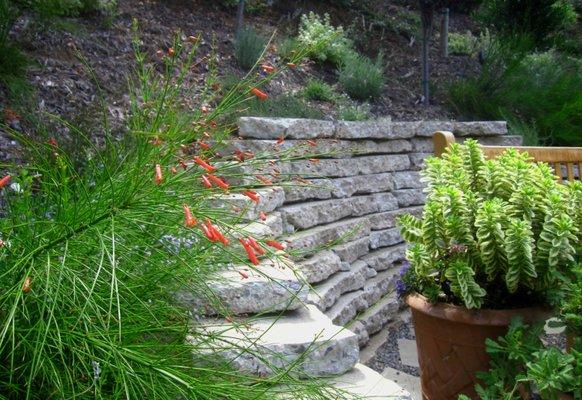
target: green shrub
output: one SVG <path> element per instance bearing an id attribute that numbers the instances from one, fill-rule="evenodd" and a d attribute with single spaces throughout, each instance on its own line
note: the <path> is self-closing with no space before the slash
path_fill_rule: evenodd
<path id="1" fill-rule="evenodd" d="M 326 83 L 318 80 L 310 80 L 307 84 L 303 91 L 304 96 L 308 99 L 313 100 L 332 102 L 334 101 L 335 94 L 332 87 Z"/>
<path id="2" fill-rule="evenodd" d="M 351 105 L 340 107 L 339 116 L 338 118 L 341 120 L 350 121 L 362 121 L 370 119 L 371 115 L 370 110 L 370 105 L 367 103 L 360 105 Z"/>
<path id="3" fill-rule="evenodd" d="M 462 55 L 470 55 L 474 53 L 477 46 L 478 38 L 473 35 L 469 30 L 465 34 L 451 32 L 448 37 L 449 41 L 449 51 L 451 54 Z"/>
<path id="4" fill-rule="evenodd" d="M 300 45 L 298 39 L 294 38 L 287 37 L 280 42 L 278 46 L 278 53 L 280 57 L 284 60 L 291 60 L 297 53 Z"/>
<path id="5" fill-rule="evenodd" d="M 532 38 L 535 45 L 550 45 L 562 38 L 564 33 L 573 27 L 576 22 L 577 16 L 571 0 L 484 0 L 477 15 L 480 20 L 504 36 L 527 35 Z"/>
<path id="6" fill-rule="evenodd" d="M 257 33 L 251 29 L 245 29 L 239 33 L 235 41 L 235 56 L 240 67 L 246 70 L 250 70 L 257 62 L 261 56 L 267 43 L 267 39 Z"/>
<path id="7" fill-rule="evenodd" d="M 320 119 L 324 116 L 322 112 L 310 106 L 299 98 L 291 95 L 283 95 L 264 101 L 253 99 L 247 104 L 248 108 L 242 112 L 242 115 L 253 116 L 277 117 L 296 118 L 301 118 Z"/>
<path id="8" fill-rule="evenodd" d="M 487 51 L 482 71 L 478 76 L 453 83 L 449 88 L 449 98 L 452 106 L 462 118 L 495 119 L 506 119 L 523 130 L 524 123 L 537 130 L 541 144 L 578 146 L 582 145 L 580 130 L 582 123 L 582 64 L 577 60 L 569 58 L 552 51 L 543 53 L 528 54 L 519 48 L 519 44 L 495 42 Z"/>
<path id="9" fill-rule="evenodd" d="M 383 87 L 385 82 L 384 69 L 384 63 L 382 53 L 374 61 L 364 56 L 354 54 L 344 60 L 339 69 L 339 81 L 347 94 L 354 99 L 363 100 L 371 99 L 379 96 Z"/>
<path id="10" fill-rule="evenodd" d="M 32 10 L 38 13 L 43 17 L 47 17 L 60 16 L 64 17 L 101 12 L 110 13 L 116 8 L 116 0 L 17 0 L 17 3 L 24 7 Z"/>
<path id="11" fill-rule="evenodd" d="M 345 58 L 353 52 L 352 47 L 352 43 L 345 35 L 344 29 L 340 26 L 336 28 L 331 24 L 329 15 L 325 14 L 323 20 L 316 14 L 312 12 L 308 14 L 302 14 L 297 40 L 303 46 L 311 47 L 314 49 L 307 55 L 312 59 L 318 62 L 329 62 L 335 65 L 339 65 Z"/>

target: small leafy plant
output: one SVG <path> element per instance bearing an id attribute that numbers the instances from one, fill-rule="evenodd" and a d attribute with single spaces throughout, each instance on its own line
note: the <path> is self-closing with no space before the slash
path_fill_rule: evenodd
<path id="1" fill-rule="evenodd" d="M 267 43 L 267 39 L 257 33 L 251 29 L 247 29 L 241 31 L 238 35 L 235 42 L 235 55 L 238 65 L 245 70 L 250 70 L 256 64 L 262 53 Z"/>
<path id="2" fill-rule="evenodd" d="M 338 66 L 348 55 L 354 52 L 352 49 L 353 44 L 345 35 L 343 27 L 334 27 L 331 23 L 329 14 L 325 14 L 323 19 L 317 14 L 310 12 L 311 13 L 302 15 L 297 40 L 302 46 L 309 47 L 313 49 L 308 56 L 315 61 L 323 63 L 328 62 Z M 316 45 L 322 41 L 328 44 L 323 47 Z"/>
<path id="3" fill-rule="evenodd" d="M 533 163 L 527 154 L 510 149 L 496 159 L 486 160 L 477 142 L 469 139 L 463 145 L 453 144 L 441 158 L 432 157 L 426 160 L 426 166 L 422 174 L 427 186 L 427 197 L 422 219 L 407 214 L 399 218 L 402 235 L 412 245 L 406 253 L 411 267 L 402 278 L 408 289 L 424 295 L 432 302 L 442 301 L 472 308 L 511 308 L 535 304 L 547 304 L 549 290 L 560 284 L 559 276 L 571 269 L 582 232 L 582 184 L 578 182 L 564 185 L 559 184 L 551 168 L 545 163 Z"/>
<path id="4" fill-rule="evenodd" d="M 332 87 L 326 83 L 318 80 L 310 80 L 306 86 L 303 92 L 304 96 L 308 99 L 329 102 L 333 102 L 335 95 L 334 91 Z"/>
<path id="5" fill-rule="evenodd" d="M 353 99 L 364 100 L 375 98 L 379 96 L 385 83 L 384 68 L 384 62 L 382 54 L 378 55 L 377 60 L 372 60 L 367 57 L 353 53 L 351 56 L 347 57 L 340 67 L 339 72 L 339 81 L 347 94 Z"/>
<path id="6" fill-rule="evenodd" d="M 570 353 L 565 353 L 555 347 L 545 347 L 540 337 L 543 331 L 543 322 L 532 326 L 524 325 L 520 319 L 515 319 L 512 323 L 507 334 L 496 341 L 487 338 L 487 351 L 491 358 L 490 371 L 478 373 L 478 377 L 482 380 L 483 385 L 476 385 L 476 391 L 482 400 L 498 399 L 509 400 L 519 400 L 535 392 L 540 400 L 557 400 L 560 393 L 571 393 L 576 400 L 582 396 L 582 384 L 579 378 L 582 366 L 582 341 L 579 340 Z"/>

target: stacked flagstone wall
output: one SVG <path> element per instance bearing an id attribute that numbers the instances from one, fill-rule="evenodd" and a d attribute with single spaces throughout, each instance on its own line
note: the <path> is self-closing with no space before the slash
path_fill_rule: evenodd
<path id="1" fill-rule="evenodd" d="M 336 324 L 346 326 L 357 334 L 360 346 L 365 345 L 370 337 L 398 315 L 399 304 L 394 289 L 394 281 L 404 257 L 406 247 L 395 224 L 397 216 L 403 213 L 421 214 L 424 197 L 419 173 L 423 160 L 433 152 L 431 135 L 438 130 L 449 130 L 461 139 L 475 137 L 484 144 L 521 145 L 521 137 L 508 136 L 505 122 L 459 122 L 439 121 L 395 122 L 388 120 L 355 122 L 245 117 L 238 121 L 238 139 L 231 142 L 231 151 L 237 149 L 272 155 L 273 162 L 261 171 L 252 171 L 267 177 L 287 177 L 291 183 L 273 189 L 277 200 L 269 210 L 268 224 L 273 235 L 287 242 L 288 247 L 302 252 L 293 260 L 311 287 L 307 298 Z M 305 158 L 281 162 L 281 155 Z"/>

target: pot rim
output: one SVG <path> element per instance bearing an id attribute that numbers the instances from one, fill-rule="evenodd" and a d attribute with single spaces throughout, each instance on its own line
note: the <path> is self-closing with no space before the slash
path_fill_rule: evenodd
<path id="1" fill-rule="evenodd" d="M 499 310 L 489 309 L 472 309 L 447 303 L 441 303 L 431 304 L 426 297 L 418 293 L 412 293 L 405 297 L 405 302 L 416 311 L 439 319 L 473 325 L 500 326 L 508 326 L 513 318 L 520 315 L 526 324 L 551 318 L 554 314 L 552 308 L 535 307 L 531 307 L 515 309 L 503 309 Z"/>

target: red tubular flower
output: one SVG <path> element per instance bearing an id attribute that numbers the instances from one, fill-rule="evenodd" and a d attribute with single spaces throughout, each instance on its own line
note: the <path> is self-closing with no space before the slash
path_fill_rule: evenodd
<path id="1" fill-rule="evenodd" d="M 207 143 L 200 141 L 199 140 L 198 145 L 199 145 L 201 149 L 205 150 L 209 150 L 210 149 L 210 145 L 207 144 Z"/>
<path id="2" fill-rule="evenodd" d="M 263 101 L 267 99 L 268 97 L 268 95 L 264 92 L 257 88 L 252 88 L 251 91 L 252 94 L 256 96 L 259 100 Z"/>
<path id="3" fill-rule="evenodd" d="M 316 164 L 320 162 L 320 160 L 316 158 L 313 158 L 309 159 L 310 162 L 314 164 Z"/>
<path id="4" fill-rule="evenodd" d="M 180 160 L 179 163 L 181 167 L 185 170 L 189 167 L 188 166 L 183 160 Z"/>
<path id="5" fill-rule="evenodd" d="M 317 145 L 317 143 L 313 140 L 307 140 L 307 144 L 313 147 L 316 147 Z"/>
<path id="6" fill-rule="evenodd" d="M 31 288 L 31 280 L 30 276 L 27 276 L 23 284 L 22 289 L 23 292 L 26 293 L 30 292 Z"/>
<path id="7" fill-rule="evenodd" d="M 197 156 L 193 158 L 196 164 L 197 164 L 209 172 L 213 173 L 216 169 L 216 168 L 212 166 L 200 158 L 200 157 Z"/>
<path id="8" fill-rule="evenodd" d="M 168 49 L 167 53 L 169 57 L 174 57 L 175 54 L 175 50 L 171 47 L 169 48 Z"/>
<path id="9" fill-rule="evenodd" d="M 155 167 L 155 181 L 157 185 L 160 185 L 163 181 L 163 177 L 161 168 L 160 164 L 156 164 Z"/>
<path id="10" fill-rule="evenodd" d="M 245 272 L 240 270 L 236 271 L 241 275 L 242 279 L 248 279 L 249 277 L 249 275 Z"/>
<path id="11" fill-rule="evenodd" d="M 264 249 L 260 246 L 254 238 L 249 236 L 247 239 L 247 240 L 250 245 L 259 255 L 263 255 L 266 253 Z"/>
<path id="12" fill-rule="evenodd" d="M 263 176 L 259 175 L 258 174 L 257 178 L 260 182 L 266 185 L 271 185 L 274 183 L 271 180 Z"/>
<path id="13" fill-rule="evenodd" d="M 294 69 L 298 66 L 294 63 L 287 63 L 287 65 L 290 69 Z"/>
<path id="14" fill-rule="evenodd" d="M 276 144 L 279 145 L 283 144 L 285 140 L 284 136 L 282 134 L 277 140 Z"/>
<path id="15" fill-rule="evenodd" d="M 58 143 L 54 137 L 52 137 L 47 140 L 47 144 L 51 145 L 51 146 L 56 148 L 57 146 L 58 148 Z"/>
<path id="16" fill-rule="evenodd" d="M 265 240 L 265 244 L 276 249 L 281 250 L 285 250 L 285 246 L 281 243 L 274 240 L 267 240 L 266 242 Z"/>
<path id="17" fill-rule="evenodd" d="M 261 67 L 262 70 L 267 73 L 273 73 L 275 70 L 276 69 L 272 66 L 268 64 L 262 64 Z"/>
<path id="18" fill-rule="evenodd" d="M 205 131 L 206 132 L 202 132 L 204 133 L 202 134 L 204 138 L 208 139 L 212 138 L 211 137 L 209 133 Z"/>
<path id="19" fill-rule="evenodd" d="M 261 221 L 265 221 L 267 218 L 267 214 L 266 216 L 265 212 L 261 211 L 259 215 L 259 217 Z"/>
<path id="20" fill-rule="evenodd" d="M 202 175 L 202 177 L 201 177 L 203 185 L 207 188 L 212 188 L 212 184 L 211 183 L 206 175 Z"/>
<path id="21" fill-rule="evenodd" d="M 259 261 L 253 249 L 250 244 L 246 239 L 242 238 L 239 239 L 245 250 L 250 261 L 255 265 L 259 265 Z"/>
<path id="22" fill-rule="evenodd" d="M 243 162 L 245 159 L 245 153 L 239 149 L 237 149 L 233 152 L 235 153 L 235 157 L 239 162 Z"/>
<path id="23" fill-rule="evenodd" d="M 210 174 L 209 173 L 208 178 L 219 187 L 222 189 L 226 190 L 229 188 L 229 184 L 227 183 L 222 179 L 214 175 Z"/>
<path id="24" fill-rule="evenodd" d="M 0 188 L 2 188 L 7 185 L 10 181 L 11 180 L 11 176 L 9 175 L 7 175 L 0 179 Z"/>
<path id="25" fill-rule="evenodd" d="M 212 234 L 215 240 L 213 241 L 219 241 L 225 245 L 225 246 L 229 244 L 229 240 L 213 225 L 209 219 L 206 219 L 205 224 L 207 228 Z"/>
<path id="26" fill-rule="evenodd" d="M 177 172 L 177 171 L 176 167 L 172 166 L 170 170 L 172 174 L 176 174 Z"/>
<path id="27" fill-rule="evenodd" d="M 243 194 L 248 197 L 254 202 L 258 204 L 260 200 L 258 193 L 252 190 L 246 190 L 248 191 L 244 191 Z"/>
<path id="28" fill-rule="evenodd" d="M 201 229 L 206 237 L 211 241 L 214 242 L 218 240 L 215 238 L 214 231 L 209 229 L 207 225 L 206 224 L 202 224 L 201 227 Z"/>
<path id="29" fill-rule="evenodd" d="M 188 205 L 184 204 L 183 207 L 184 212 L 185 216 L 185 226 L 188 227 L 192 227 L 196 225 L 198 223 L 197 222 L 196 218 L 192 216 L 191 212 Z"/>

